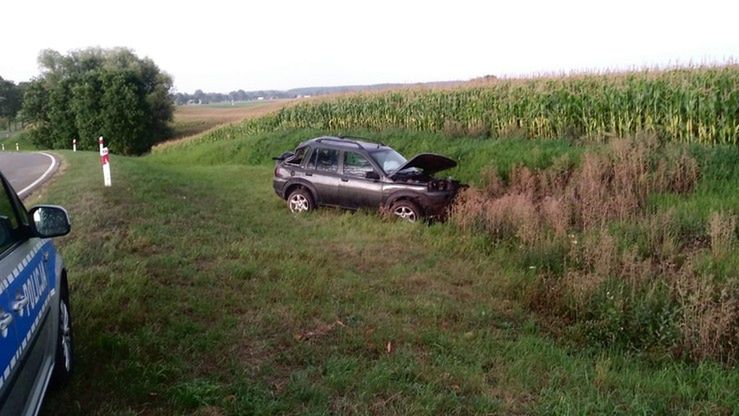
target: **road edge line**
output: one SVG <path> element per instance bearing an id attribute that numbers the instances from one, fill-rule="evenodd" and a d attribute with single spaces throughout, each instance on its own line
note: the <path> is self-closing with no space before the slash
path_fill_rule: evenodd
<path id="1" fill-rule="evenodd" d="M 33 189 L 36 186 L 44 180 L 45 180 L 48 175 L 53 172 L 57 165 L 56 158 L 50 154 L 43 152 L 36 152 L 46 156 L 50 158 L 52 162 L 45 172 L 37 179 L 29 185 L 24 188 L 18 192 L 18 196 L 22 198 L 25 193 L 30 193 Z"/>

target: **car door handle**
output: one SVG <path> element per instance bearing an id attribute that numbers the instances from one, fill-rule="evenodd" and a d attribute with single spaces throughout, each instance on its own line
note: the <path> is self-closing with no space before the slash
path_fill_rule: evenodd
<path id="1" fill-rule="evenodd" d="M 3 338 L 7 337 L 8 333 L 8 329 L 10 326 L 13 320 L 13 316 L 9 313 L 3 313 L 0 317 L 0 334 Z"/>
<path id="2" fill-rule="evenodd" d="M 29 300 L 26 296 L 22 295 L 19 295 L 16 299 L 16 300 L 12 305 L 13 309 L 17 312 L 22 316 L 23 312 L 23 308 L 27 306 L 29 302 Z"/>
<path id="3" fill-rule="evenodd" d="M 341 178 L 341 181 L 344 182 L 348 182 L 349 180 L 350 179 Z"/>
<path id="4" fill-rule="evenodd" d="M 313 176 L 313 174 L 311 173 L 305 173 L 305 176 Z"/>

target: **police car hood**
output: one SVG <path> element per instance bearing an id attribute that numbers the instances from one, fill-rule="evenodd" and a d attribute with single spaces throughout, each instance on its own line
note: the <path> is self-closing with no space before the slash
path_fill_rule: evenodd
<path id="1" fill-rule="evenodd" d="M 422 170 L 424 174 L 431 176 L 438 172 L 452 168 L 457 166 L 457 162 L 445 156 L 429 153 L 423 153 L 415 156 L 402 165 L 399 169 L 395 170 L 394 174 L 413 168 Z"/>

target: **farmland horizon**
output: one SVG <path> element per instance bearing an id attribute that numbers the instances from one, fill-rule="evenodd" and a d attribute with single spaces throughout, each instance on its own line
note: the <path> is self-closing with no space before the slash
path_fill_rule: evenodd
<path id="1" fill-rule="evenodd" d="M 711 67 L 718 67 L 736 65 L 739 61 L 739 54 L 720 57 L 705 57 L 699 60 L 670 60 L 661 63 L 641 64 L 631 64 L 607 67 L 587 66 L 576 68 L 540 69 L 527 72 L 501 73 L 482 73 L 466 77 L 460 77 L 444 79 L 412 79 L 396 80 L 390 79 L 374 81 L 345 83 L 311 84 L 299 84 L 282 87 L 265 86 L 259 87 L 242 87 L 237 84 L 233 87 L 219 90 L 196 87 L 188 90 L 184 90 L 177 87 L 177 75 L 170 72 L 160 67 L 164 72 L 169 74 L 174 80 L 173 94 L 195 94 L 198 90 L 208 94 L 226 94 L 230 92 L 243 91 L 247 93 L 256 93 L 260 92 L 271 93 L 287 93 L 294 92 L 299 95 L 307 90 L 315 90 L 328 89 L 340 92 L 353 92 L 373 89 L 400 88 L 418 86 L 453 86 L 467 83 L 473 81 L 495 79 L 506 80 L 573 77 L 571 76 L 615 74 L 635 72 L 657 72 L 677 69 Z M 39 74 L 21 79 L 5 78 L 16 83 L 30 81 L 38 77 Z M 100 48 L 100 45 L 70 49 L 62 52 L 80 51 L 88 48 Z M 129 49 L 138 55 L 137 50 L 123 46 L 115 47 Z M 141 57 L 151 59 L 150 55 Z"/>
<path id="2" fill-rule="evenodd" d="M 425 87 L 451 87 L 465 85 L 474 82 L 527 80 L 553 78 L 563 78 L 583 76 L 617 75 L 630 73 L 653 72 L 659 72 L 684 69 L 709 68 L 732 66 L 739 64 L 739 57 L 732 56 L 721 60 L 694 62 L 671 62 L 664 65 L 631 66 L 604 68 L 588 68 L 554 71 L 548 71 L 544 70 L 535 72 L 508 74 L 480 74 L 471 78 L 423 80 L 400 82 L 387 82 L 344 84 L 306 85 L 299 85 L 286 88 L 259 88 L 255 89 L 233 88 L 229 90 L 211 91 L 200 88 L 190 91 L 182 91 L 176 88 L 173 93 L 192 94 L 199 90 L 207 94 L 228 94 L 229 92 L 242 91 L 249 93 L 265 92 L 294 93 L 299 94 L 306 91 L 326 89 L 341 92 L 355 92 L 376 89 L 394 89 L 420 86 Z"/>

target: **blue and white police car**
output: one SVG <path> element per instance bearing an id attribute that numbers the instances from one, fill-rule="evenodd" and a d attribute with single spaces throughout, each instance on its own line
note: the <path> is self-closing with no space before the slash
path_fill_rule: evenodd
<path id="1" fill-rule="evenodd" d="M 69 296 L 66 272 L 62 260 L 50 238 L 67 234 L 70 230 L 69 218 L 64 208 L 42 204 L 27 211 L 11 186 L 0 172 L 0 415 L 37 415 L 49 384 L 64 384 L 71 375 L 74 365 Z"/>

